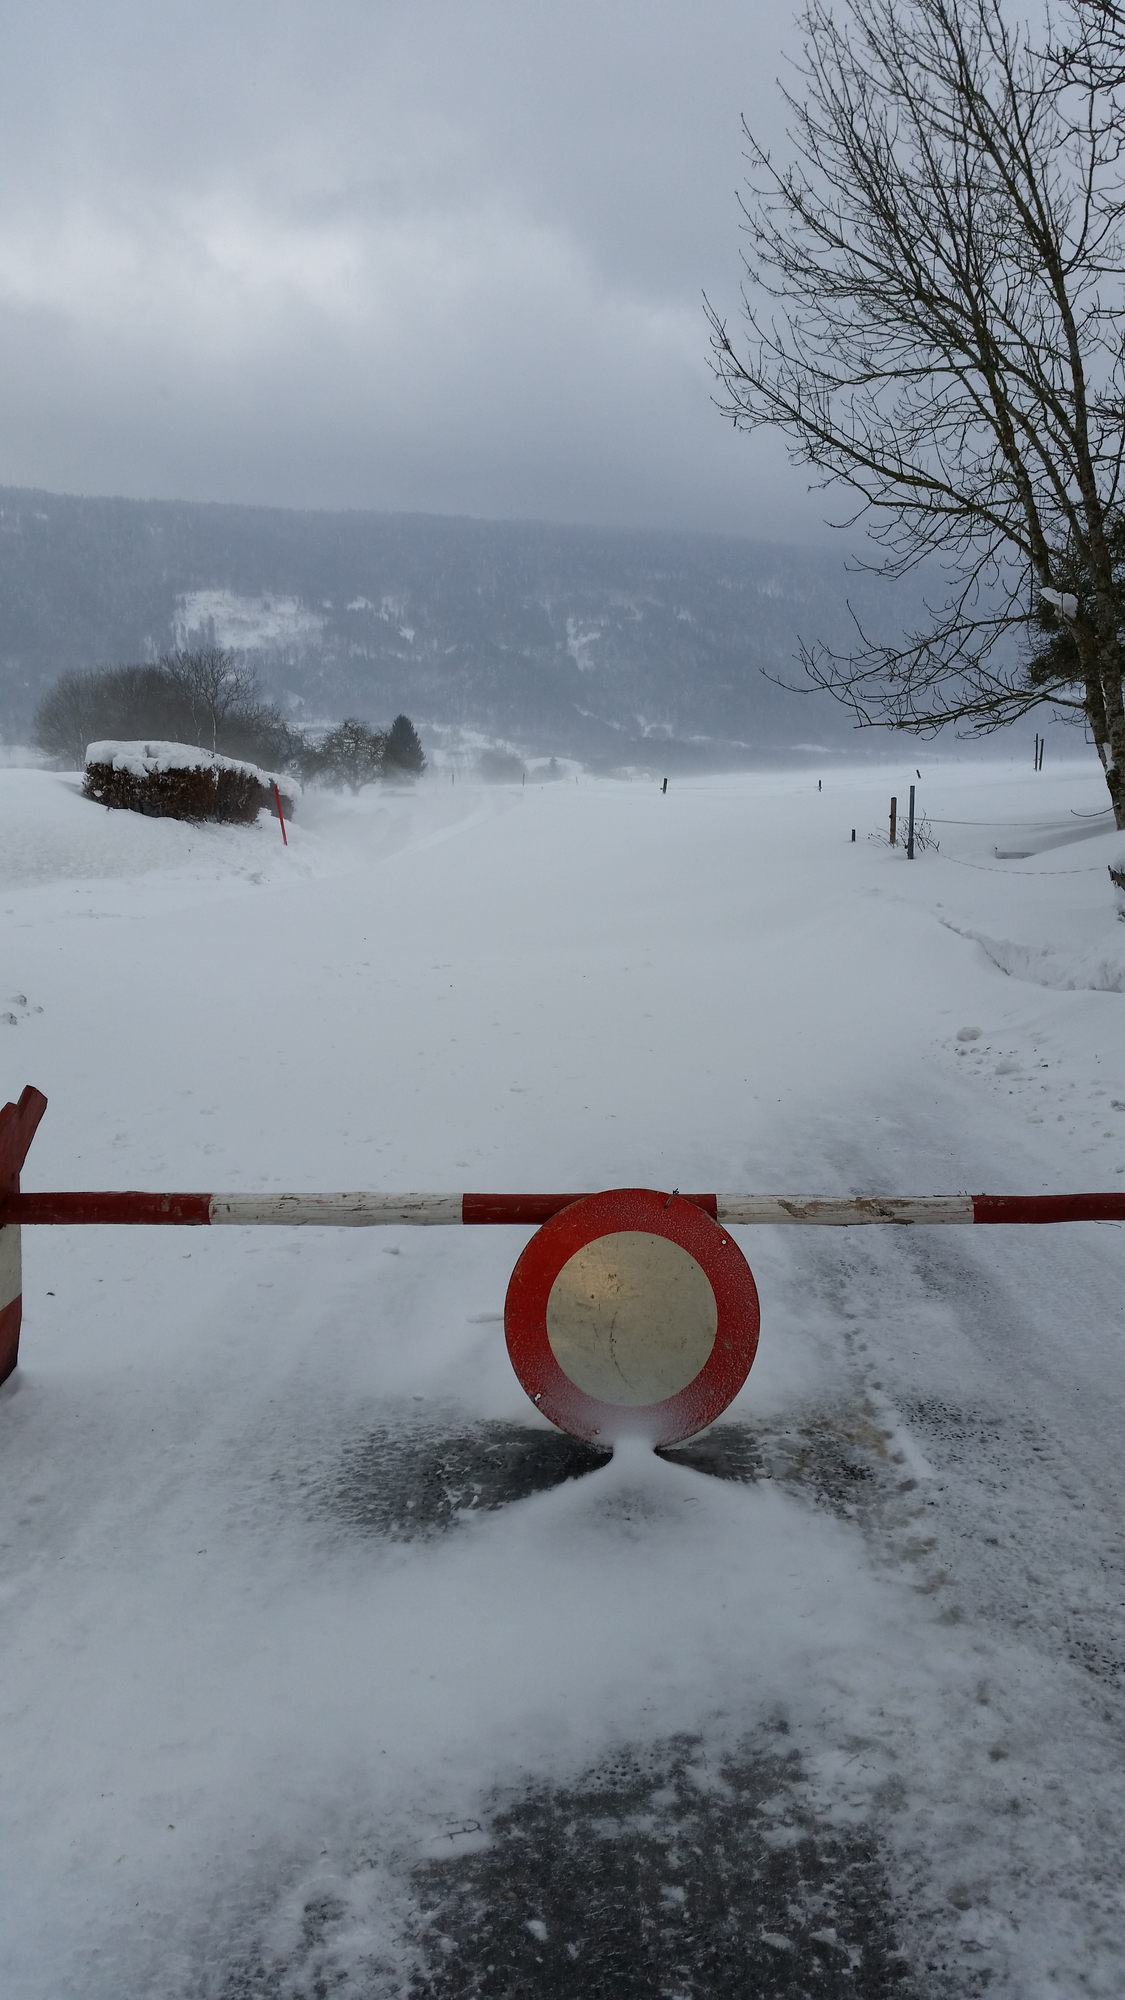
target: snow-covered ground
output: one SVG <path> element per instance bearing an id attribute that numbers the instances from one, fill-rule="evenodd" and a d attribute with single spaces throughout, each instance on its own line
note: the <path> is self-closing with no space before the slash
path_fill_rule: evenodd
<path id="1" fill-rule="evenodd" d="M 301 1995 L 950 1993 L 1060 2000 L 1125 1992 L 1123 1826 L 1125 1231 L 1084 1224 L 1047 1230 L 741 1230 L 763 1301 L 760 1358 L 726 1419 L 672 1462 L 633 1447 L 580 1477 L 520 1392 L 499 1322 L 509 1270 L 529 1231 L 27 1230 L 22 1365 L 1 1393 L 4 1565 L 3 1991 L 11 1999 Z M 51 1100 L 24 1175 L 27 1188 L 544 1190 L 636 1184 L 804 1194 L 1125 1189 L 1125 930 L 1106 871 L 1121 855 L 1093 759 L 1034 775 L 1007 764 L 924 764 L 918 796 L 942 845 L 914 859 L 868 840 L 913 769 L 672 782 L 591 781 L 508 788 L 425 780 L 414 792 L 306 796 L 291 830 L 195 828 L 104 811 L 80 798 L 80 778 L 18 768 L 0 773 L 0 1097 L 35 1082 Z M 583 1888 L 581 1845 L 614 1875 L 616 1903 Z"/>

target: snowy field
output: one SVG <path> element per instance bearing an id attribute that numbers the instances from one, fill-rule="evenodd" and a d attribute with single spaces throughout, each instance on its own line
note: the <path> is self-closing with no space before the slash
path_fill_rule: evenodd
<path id="1" fill-rule="evenodd" d="M 664 1459 L 634 1448 L 600 1463 L 538 1419 L 509 1370 L 499 1316 L 525 1230 L 27 1230 L 22 1365 L 1 1393 L 4 1558 L 3 1990 L 8 2000 L 242 2000 L 428 1996 L 974 1995 L 1035 2000 L 1123 1994 L 1125 1231 L 1081 1225 L 1039 1230 L 739 1230 L 763 1300 L 760 1354 L 742 1395 L 708 1436 Z M 1123 857 L 1097 765 L 926 764 L 918 792 L 941 846 L 914 859 L 868 840 L 914 772 L 903 768 L 672 782 L 585 781 L 502 789 L 426 779 L 415 792 L 306 797 L 285 850 L 275 820 L 235 831 L 150 821 L 83 802 L 76 777 L 16 768 L 0 773 L 0 1097 L 33 1081 L 51 1100 L 25 1172 L 26 1188 L 563 1190 L 625 1185 L 804 1194 L 1125 1189 L 1125 932 L 1106 870 Z"/>

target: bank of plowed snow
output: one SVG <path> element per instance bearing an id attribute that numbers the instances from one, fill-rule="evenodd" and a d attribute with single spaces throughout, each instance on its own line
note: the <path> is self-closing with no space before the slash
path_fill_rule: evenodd
<path id="1" fill-rule="evenodd" d="M 307 1912 L 321 1910 L 316 1964 L 341 1994 L 406 1993 L 420 1951 L 411 1869 L 487 1840 L 489 1798 L 539 1780 L 563 1784 L 621 1747 L 691 1739 L 701 1785 L 737 1745 L 787 1737 L 823 1825 L 868 1828 L 885 1855 L 916 1990 L 1060 1999 L 1120 1993 L 1123 1626 L 1120 1428 L 1125 1375 L 1125 1231 L 1088 1226 L 1037 1232 L 740 1231 L 764 1301 L 760 1357 L 728 1420 L 759 1456 L 749 1484 L 633 1452 L 582 1478 L 415 1533 L 356 1498 L 354 1469 L 417 1439 L 449 1486 L 449 1440 L 537 1422 L 507 1367 L 498 1315 L 524 1231 L 27 1231 L 23 1361 L 0 1397 L 5 1555 L 6 1993 L 18 2000 L 301 1990 L 311 1980 Z M 1027 1191 L 1125 1186 L 1125 993 L 1108 976 L 1125 936 L 1106 871 L 1125 841 L 1073 816 L 1103 808 L 1096 765 L 1030 776 L 1004 766 L 937 766 L 918 789 L 942 845 L 912 862 L 868 840 L 902 774 L 743 777 L 659 787 L 638 781 L 305 797 L 285 850 L 275 821 L 228 831 L 108 814 L 80 798 L 78 777 L 0 772 L 1 1096 L 34 1081 L 50 1098 L 25 1185 L 189 1189 L 691 1187 L 785 1193 Z M 274 1986 L 232 1983 L 250 1961 L 279 1967 Z M 793 1838 L 792 1801 L 779 1794 L 775 1840 Z"/>

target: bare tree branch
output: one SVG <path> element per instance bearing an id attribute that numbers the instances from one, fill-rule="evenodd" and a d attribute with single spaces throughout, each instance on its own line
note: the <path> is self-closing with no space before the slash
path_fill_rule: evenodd
<path id="1" fill-rule="evenodd" d="M 786 91 L 793 159 L 781 166 L 749 130 L 743 330 L 738 343 L 707 304 L 722 413 L 740 430 L 777 427 L 818 484 L 848 496 L 848 524 L 863 519 L 876 548 L 871 565 L 891 578 L 938 560 L 948 593 L 916 630 L 887 647 L 859 629 L 847 655 L 808 643 L 800 654 L 807 681 L 844 699 L 861 725 L 930 730 L 958 720 L 974 731 L 997 729 L 1043 703 L 1084 716 L 1102 755 L 1119 825 L 1125 825 L 1125 708 L 1122 701 L 1125 610 L 1125 320 L 1122 281 L 1125 234 L 1124 14 L 1112 0 L 1070 0 L 1067 47 L 1039 50 L 1004 18 L 1004 0 L 842 0 L 808 0 L 795 84 Z M 1078 599 L 1064 633 L 1038 593 L 1046 588 Z"/>

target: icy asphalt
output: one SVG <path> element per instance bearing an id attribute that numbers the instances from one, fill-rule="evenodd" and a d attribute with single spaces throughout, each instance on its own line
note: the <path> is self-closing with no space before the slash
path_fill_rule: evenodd
<path id="1" fill-rule="evenodd" d="M 3 1979 L 8 2000 L 487 1996 L 980 1995 L 1040 2000 L 1123 1994 L 1125 1230 L 1088 1224 L 1042 1231 L 740 1231 L 763 1298 L 763 1343 L 745 1391 L 714 1431 L 664 1460 L 636 1450 L 600 1463 L 541 1424 L 508 1369 L 499 1314 L 524 1231 L 26 1231 L 22 1366 L 0 1395 L 3 1493 Z M 204 1189 L 687 1187 L 786 1193 L 1036 1191 L 1125 1186 L 1125 936 L 1105 870 L 1125 841 L 1101 830 L 1105 790 L 1092 761 L 1034 776 L 1009 764 L 924 767 L 918 792 L 942 845 L 913 861 L 868 840 L 909 769 L 693 780 L 479 788 L 439 773 L 412 793 L 307 798 L 285 851 L 276 826 L 198 830 L 91 807 L 66 775 L 0 772 L 0 1097 L 34 1081 L 51 1099 L 24 1185 Z"/>

